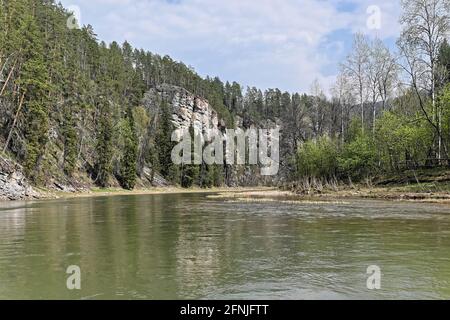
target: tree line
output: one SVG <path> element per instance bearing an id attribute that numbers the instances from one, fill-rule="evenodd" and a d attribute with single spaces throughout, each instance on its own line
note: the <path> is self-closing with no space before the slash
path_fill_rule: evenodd
<path id="1" fill-rule="evenodd" d="M 309 94 L 283 92 L 276 88 L 263 91 L 253 87 L 244 88 L 236 82 L 223 82 L 217 77 L 200 77 L 193 68 L 170 58 L 132 47 L 128 42 L 107 44 L 98 40 L 91 25 L 69 28 L 66 23 L 72 14 L 52 0 L 0 0 L 0 150 L 23 165 L 26 175 L 37 185 L 47 185 L 53 181 L 81 181 L 85 172 L 98 186 L 107 187 L 115 180 L 124 188 L 132 189 L 148 165 L 168 180 L 186 187 L 197 185 L 205 187 L 230 183 L 231 169 L 226 166 L 173 166 L 169 160 L 173 142 L 169 140 L 172 130 L 170 101 L 162 101 L 157 113 L 152 113 L 141 104 L 146 91 L 161 84 L 178 86 L 206 99 L 230 128 L 240 119 L 242 127 L 261 126 L 280 121 L 282 125 L 281 144 L 282 180 L 289 181 L 313 176 L 317 177 L 362 178 L 383 171 L 401 170 L 409 166 L 447 163 L 450 138 L 449 90 L 450 64 L 450 49 L 447 41 L 449 26 L 449 0 L 403 0 L 402 32 L 395 52 L 391 52 L 380 39 L 370 39 L 361 34 L 355 36 L 353 49 L 342 65 L 330 99 L 317 82 L 313 83 Z M 157 119 L 156 129 L 149 125 Z"/>
<path id="2" fill-rule="evenodd" d="M 406 0 L 402 2 L 403 13 L 400 19 L 402 30 L 395 50 L 390 50 L 377 38 L 371 39 L 361 34 L 356 34 L 351 52 L 341 64 L 341 71 L 333 88 L 333 94 L 329 104 L 332 116 L 338 118 L 339 125 L 338 134 L 330 127 L 324 134 L 318 134 L 299 143 L 296 158 L 296 179 L 320 178 L 345 180 L 349 179 L 358 180 L 370 178 L 382 174 L 390 174 L 417 168 L 450 165 L 449 157 L 450 135 L 450 47 L 448 43 L 450 28 L 450 0 Z"/>

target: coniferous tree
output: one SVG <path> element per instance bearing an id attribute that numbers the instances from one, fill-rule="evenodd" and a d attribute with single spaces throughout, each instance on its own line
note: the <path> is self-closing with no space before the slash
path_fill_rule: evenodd
<path id="1" fill-rule="evenodd" d="M 223 185 L 224 177 L 223 170 L 223 166 L 221 165 L 214 164 L 212 167 L 212 185 L 215 187 L 220 187 Z"/>
<path id="2" fill-rule="evenodd" d="M 158 129 L 155 140 L 155 145 L 156 151 L 158 158 L 158 167 L 163 177 L 167 178 L 169 177 L 170 169 L 172 165 L 171 154 L 174 144 L 171 140 L 172 130 L 173 132 L 173 126 L 171 122 L 171 114 L 167 102 L 163 101 L 161 104 L 160 109 Z"/>
<path id="3" fill-rule="evenodd" d="M 45 152 L 45 147 L 48 140 L 49 120 L 47 101 L 47 95 L 49 88 L 48 76 L 44 58 L 44 49 L 42 41 L 43 38 L 37 26 L 33 16 L 29 13 L 23 17 L 25 29 L 23 37 L 23 46 L 22 50 L 23 64 L 21 68 L 20 78 L 18 82 L 24 89 L 26 93 L 25 98 L 25 116 L 26 125 L 25 129 L 26 145 L 25 162 L 24 166 L 26 174 L 37 183 L 40 179 L 37 168 Z"/>
<path id="4" fill-rule="evenodd" d="M 64 161 L 63 165 L 65 173 L 70 177 L 72 176 L 76 168 L 77 154 L 77 137 L 76 126 L 74 118 L 70 107 L 66 107 L 66 112 L 64 113 L 63 126 L 62 130 L 64 138 Z"/>
<path id="5" fill-rule="evenodd" d="M 134 126 L 134 121 L 131 110 L 128 110 L 126 118 L 124 122 L 123 134 L 124 144 L 124 152 L 121 167 L 121 183 L 122 187 L 126 189 L 131 190 L 135 187 L 136 179 L 137 154 L 138 148 L 138 143 L 136 134 Z"/>
<path id="6" fill-rule="evenodd" d="M 126 188 L 133 188 L 136 179 L 135 154 L 139 150 L 139 175 L 150 165 L 167 179 L 185 186 L 198 185 L 204 187 L 223 184 L 224 169 L 222 165 L 173 166 L 170 156 L 173 144 L 171 140 L 172 126 L 171 106 L 141 106 L 144 91 L 164 84 L 182 87 L 196 96 L 206 99 L 218 115 L 220 127 L 234 128 L 235 122 L 244 129 L 281 123 L 280 162 L 283 170 L 295 168 L 289 162 L 303 142 L 320 139 L 324 136 L 339 140 L 338 149 L 349 150 L 348 144 L 362 149 L 366 140 L 377 147 L 379 169 L 398 168 L 401 161 L 423 163 L 424 159 L 437 158 L 447 160 L 450 140 L 448 116 L 448 84 L 450 77 L 450 49 L 444 36 L 434 39 L 430 59 L 425 61 L 422 54 L 409 50 L 416 48 L 423 53 L 423 30 L 429 27 L 427 23 L 418 25 L 415 20 L 424 18 L 416 8 L 440 10 L 427 18 L 440 26 L 436 31 L 443 35 L 448 34 L 448 1 L 407 1 L 403 18 L 404 26 L 403 59 L 408 58 L 414 70 L 405 69 L 413 78 L 408 89 L 397 86 L 398 79 L 405 79 L 388 50 L 374 50 L 373 42 L 358 35 L 353 54 L 349 55 L 331 101 L 317 89 L 308 95 L 282 93 L 278 88 L 262 91 L 252 86 L 243 97 L 241 86 L 235 82 L 223 82 L 218 78 L 201 78 L 193 68 L 171 58 L 133 48 L 129 43 L 100 43 L 90 25 L 73 30 L 65 26 L 70 13 L 52 0 L 0 0 L 0 135 L 1 150 L 23 164 L 26 175 L 36 183 L 42 183 L 44 174 L 56 180 L 64 173 L 70 180 L 86 171 L 102 186 L 106 186 L 115 179 Z M 370 139 L 354 141 L 356 132 L 361 129 L 361 121 L 366 125 L 371 122 Z M 382 137 L 396 128 L 397 121 L 399 126 L 397 134 L 405 144 L 391 147 L 393 142 Z M 230 177 L 240 175 L 227 164 L 226 171 L 226 183 L 234 183 Z M 129 116 L 130 108 L 145 110 L 138 119 Z M 418 143 L 409 145 L 406 141 L 409 134 Z M 428 88 L 429 96 L 422 88 L 431 81 L 436 83 Z M 246 175 L 252 176 L 254 167 L 247 167 Z M 375 73 L 371 75 L 373 65 L 382 68 Z M 400 150 L 404 156 L 394 154 L 393 150 Z M 160 108 L 160 112 L 154 114 L 149 110 Z M 432 68 L 423 65 L 428 61 L 433 64 Z M 102 93 L 108 100 L 99 98 L 98 92 Z M 363 111 L 372 106 L 371 114 Z M 441 161 L 427 161 L 432 165 Z M 428 70 L 424 75 L 422 67 Z"/>
<path id="7" fill-rule="evenodd" d="M 196 158 L 199 158 L 195 154 L 196 150 L 195 149 L 195 131 L 193 126 L 191 125 L 189 129 L 189 133 L 191 138 L 191 158 L 192 164 L 184 164 L 182 173 L 181 182 L 182 187 L 186 188 L 190 188 L 194 185 L 199 183 L 200 168 L 198 164 L 194 163 Z"/>
<path id="8" fill-rule="evenodd" d="M 439 51 L 438 62 L 439 66 L 438 67 L 439 76 L 440 84 L 439 82 L 440 87 L 450 82 L 450 45 L 449 45 L 447 40 L 445 39 L 442 44 Z"/>
<path id="9" fill-rule="evenodd" d="M 113 129 L 110 103 L 102 97 L 100 97 L 98 127 L 98 134 L 96 146 L 97 157 L 96 158 L 95 172 L 96 176 L 95 181 L 101 187 L 109 187 L 109 179 L 112 172 L 113 140 Z"/>

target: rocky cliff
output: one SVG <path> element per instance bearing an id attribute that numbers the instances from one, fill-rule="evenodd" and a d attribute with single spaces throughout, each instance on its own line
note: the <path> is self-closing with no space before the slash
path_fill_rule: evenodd
<path id="1" fill-rule="evenodd" d="M 199 97 L 180 87 L 169 85 L 160 85 L 149 90 L 145 95 L 143 100 L 145 106 L 149 113 L 155 115 L 159 113 L 159 107 L 162 101 L 167 102 L 172 111 L 172 122 L 175 128 L 180 129 L 188 129 L 191 125 L 200 132 L 207 138 L 210 133 L 217 130 L 222 132 L 225 139 L 228 139 L 226 132 L 226 128 L 239 128 L 243 130 L 263 128 L 268 129 L 273 129 L 282 126 L 279 121 L 266 120 L 262 122 L 257 123 L 248 119 L 235 115 L 232 123 L 227 123 L 206 99 Z M 225 166 L 224 170 L 225 182 L 227 185 L 232 187 L 241 186 L 272 185 L 278 183 L 282 175 L 270 177 L 265 177 L 261 176 L 259 167 L 254 165 L 235 165 L 233 166 Z M 154 127 L 158 120 L 155 116 L 153 125 Z"/>
<path id="2" fill-rule="evenodd" d="M 136 187 L 143 188 L 154 186 L 162 187 L 170 185 L 158 172 L 153 172 L 151 164 L 145 156 L 151 151 L 148 145 L 155 136 L 155 128 L 157 127 L 159 110 L 162 100 L 167 103 L 171 111 L 173 126 L 178 129 L 188 129 L 191 125 L 207 138 L 210 133 L 216 131 L 221 131 L 227 140 L 226 133 L 226 128 L 240 128 L 244 130 L 251 128 L 274 128 L 281 125 L 277 122 L 268 120 L 257 123 L 247 118 L 235 114 L 231 124 L 228 117 L 228 124 L 224 119 L 206 99 L 195 95 L 180 87 L 169 85 L 159 85 L 146 92 L 143 99 L 143 105 L 151 121 L 148 129 L 140 144 L 140 152 L 143 156 L 138 164 L 139 174 Z M 54 130 L 47 144 L 47 151 L 43 159 L 47 167 L 42 185 L 48 189 L 67 192 L 85 191 L 95 186 L 95 182 L 91 173 L 93 169 L 95 159 L 93 157 L 96 138 L 95 122 L 90 122 L 87 118 L 79 128 L 80 140 L 77 170 L 71 178 L 64 174 L 61 162 L 64 155 L 64 144 L 60 132 Z M 21 165 L 0 156 L 0 199 L 27 199 L 39 197 L 39 193 L 35 191 L 25 177 Z M 273 177 L 265 177 L 261 176 L 259 167 L 254 165 L 224 165 L 223 170 L 224 183 L 229 186 L 252 186 L 274 184 L 278 182 L 279 176 Z M 119 187 L 117 180 L 111 175 L 111 187 Z"/>
<path id="3" fill-rule="evenodd" d="M 40 194 L 34 190 L 28 182 L 24 176 L 22 172 L 22 167 L 10 160 L 4 158 L 0 156 L 0 200 L 20 200 L 38 198 Z"/>
<path id="4" fill-rule="evenodd" d="M 206 134 L 210 129 L 223 130 L 227 125 L 219 116 L 217 112 L 212 107 L 207 100 L 196 96 L 184 89 L 180 87 L 168 85 L 160 85 L 149 90 L 144 97 L 144 106 L 148 109 L 150 114 L 158 114 L 161 101 L 166 101 L 169 105 L 172 111 L 172 121 L 176 129 L 188 129 L 191 125 L 200 132 Z M 157 117 L 153 119 L 157 122 Z"/>

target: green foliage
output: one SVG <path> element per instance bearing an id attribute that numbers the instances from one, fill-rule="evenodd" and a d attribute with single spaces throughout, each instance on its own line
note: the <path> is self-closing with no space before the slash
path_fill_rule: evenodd
<path id="1" fill-rule="evenodd" d="M 198 164 L 190 163 L 192 164 L 185 164 L 182 166 L 181 185 L 182 187 L 187 188 L 191 187 L 196 184 L 198 185 L 200 182 L 200 167 Z M 195 134 L 193 125 L 189 128 L 189 132 L 191 139 L 191 160 L 193 163 L 196 156 L 201 158 L 201 154 L 196 155 L 195 153 L 196 151 L 194 147 Z"/>
<path id="2" fill-rule="evenodd" d="M 49 89 L 49 81 L 44 59 L 44 50 L 42 40 L 42 36 L 32 16 L 24 16 L 23 25 L 25 26 L 24 37 L 25 41 L 23 49 L 23 54 L 26 60 L 23 64 L 18 84 L 24 87 L 26 91 L 25 102 L 26 125 L 24 129 L 26 140 L 26 151 L 24 167 L 26 173 L 34 182 L 39 182 L 41 178 L 37 169 L 40 161 L 45 151 L 45 147 L 48 140 L 49 122 L 49 117 L 47 105 L 47 93 Z"/>
<path id="3" fill-rule="evenodd" d="M 346 142 L 350 142 L 358 138 L 362 133 L 362 126 L 360 117 L 355 117 L 351 119 L 350 122 L 345 139 Z"/>
<path id="4" fill-rule="evenodd" d="M 338 148 L 336 143 L 328 137 L 321 137 L 316 141 L 312 140 L 308 141 L 301 145 L 297 153 L 297 173 L 298 177 L 332 177 L 336 175 L 337 171 L 337 162 Z"/>
<path id="5" fill-rule="evenodd" d="M 175 144 L 171 141 L 171 137 L 173 130 L 173 125 L 171 121 L 171 113 L 168 104 L 164 100 L 161 104 L 160 109 L 158 125 L 155 141 L 155 146 L 157 157 L 157 167 L 164 178 L 169 178 L 171 168 L 173 164 L 171 157 L 171 153 L 173 148 Z"/>
<path id="6" fill-rule="evenodd" d="M 199 173 L 200 177 L 199 176 L 200 181 L 199 184 L 201 188 L 209 188 L 213 187 L 213 167 L 214 166 L 210 165 L 203 164 Z"/>
<path id="7" fill-rule="evenodd" d="M 102 98 L 98 109 L 100 110 L 98 125 L 98 133 L 96 147 L 97 156 L 95 168 L 96 177 L 95 181 L 99 186 L 104 188 L 109 186 L 109 179 L 112 172 L 113 143 L 113 128 L 110 103 Z"/>
<path id="8" fill-rule="evenodd" d="M 182 170 L 181 185 L 184 188 L 189 188 L 198 183 L 200 173 L 200 169 L 198 165 L 190 164 L 186 164 L 188 165 L 184 165 Z"/>
<path id="9" fill-rule="evenodd" d="M 201 176 L 200 183 L 200 187 L 204 188 L 208 188 L 217 187 L 221 186 L 223 182 L 223 173 L 221 172 L 223 168 L 223 166 L 215 164 L 211 165 L 208 165 L 204 164 L 201 171 L 200 176 Z"/>
<path id="10" fill-rule="evenodd" d="M 73 117 L 72 112 L 70 107 L 67 107 L 64 116 L 63 124 L 62 133 L 64 137 L 64 171 L 69 177 L 72 176 L 76 168 L 77 154 L 77 139 L 76 124 Z"/>
<path id="11" fill-rule="evenodd" d="M 138 143 L 136 133 L 134 128 L 134 124 L 133 115 L 130 109 L 127 114 L 127 118 L 123 122 L 122 134 L 122 138 L 124 143 L 123 154 L 120 171 L 120 178 L 121 186 L 125 189 L 131 190 L 135 187 L 136 179 L 136 169 L 137 161 Z"/>
<path id="12" fill-rule="evenodd" d="M 225 105 L 224 103 L 226 100 L 224 89 L 224 85 L 217 77 L 213 79 L 207 78 L 206 81 L 206 91 L 205 96 L 208 100 L 208 101 L 218 114 L 220 120 L 221 119 L 226 123 L 229 128 L 233 128 L 234 122 L 233 117 L 230 111 Z"/>
<path id="13" fill-rule="evenodd" d="M 26 136 L 27 140 L 26 151 L 26 156 L 24 165 L 25 173 L 37 183 L 40 178 L 37 170 L 38 163 L 42 156 L 48 139 L 47 133 L 48 129 L 48 115 L 44 106 L 35 102 L 30 102 L 27 107 L 27 119 Z"/>
<path id="14" fill-rule="evenodd" d="M 442 131 L 447 139 L 450 139 L 450 82 L 444 87 L 443 87 L 439 94 L 438 99 L 438 105 L 442 111 Z M 448 149 L 448 144 L 450 141 L 446 140 Z M 449 151 L 447 148 L 447 155 Z M 450 68 L 449 71 L 450 73 Z"/>
<path id="15" fill-rule="evenodd" d="M 169 167 L 169 173 L 167 179 L 176 185 L 180 185 L 181 184 L 180 169 L 181 171 L 180 166 L 176 165 L 172 163 Z"/>
<path id="16" fill-rule="evenodd" d="M 337 159 L 340 173 L 342 176 L 349 177 L 356 179 L 360 179 L 376 173 L 378 168 L 377 157 L 377 151 L 372 138 L 364 134 L 360 134 L 352 141 L 344 145 L 342 152 L 339 155 Z"/>
<path id="17" fill-rule="evenodd" d="M 209 169 L 211 178 L 210 181 L 212 182 L 212 186 L 216 187 L 220 187 L 223 185 L 224 181 L 224 179 L 223 166 L 221 165 L 213 164 Z"/>
<path id="18" fill-rule="evenodd" d="M 50 174 L 60 166 L 63 158 L 63 172 L 71 178 L 77 169 L 89 171 L 100 186 L 108 186 L 111 177 L 115 176 L 124 188 L 132 189 L 135 185 L 138 168 L 140 174 L 149 163 L 167 179 L 187 187 L 198 185 L 204 187 L 223 185 L 224 167 L 219 165 L 196 165 L 174 166 L 171 160 L 171 151 L 174 145 L 171 139 L 172 128 L 170 106 L 163 102 L 157 115 L 140 106 L 144 92 L 153 87 L 164 84 L 179 86 L 208 101 L 229 128 L 233 127 L 235 120 L 242 119 L 242 128 L 266 126 L 270 120 L 283 122 L 283 131 L 281 140 L 282 164 L 294 156 L 298 162 L 291 167 L 299 176 L 334 177 L 334 176 L 360 178 L 383 171 L 402 170 L 410 165 L 419 166 L 429 157 L 437 157 L 437 132 L 443 136 L 441 157 L 447 157 L 450 144 L 450 47 L 446 41 L 441 46 L 437 60 L 436 77 L 439 94 L 434 111 L 425 92 L 418 94 L 410 90 L 387 103 L 392 112 L 377 112 L 375 135 L 363 135 L 359 111 L 351 97 L 329 101 L 317 90 L 315 96 L 284 93 L 275 88 L 262 91 L 252 87 L 243 94 L 241 86 L 236 82 L 224 84 L 219 78 L 203 78 L 190 67 L 171 58 L 132 48 L 128 42 L 121 44 L 99 42 L 91 26 L 74 29 L 67 28 L 66 23 L 69 13 L 54 1 L 34 0 L 0 1 L 0 87 L 5 86 L 0 117 L 1 142 L 11 133 L 11 140 L 5 150 L 12 153 L 24 166 L 26 175 L 36 183 L 42 182 L 42 173 Z M 418 100 L 422 100 L 430 119 L 425 119 Z M 295 153 L 300 141 L 306 141 Z M 18 108 L 22 96 L 24 104 Z"/>
<path id="19" fill-rule="evenodd" d="M 447 41 L 445 39 L 441 46 L 439 51 L 438 60 L 439 66 L 441 67 L 439 71 L 437 72 L 441 74 L 439 75 L 438 73 L 438 79 L 441 78 L 441 84 L 444 85 L 450 82 L 450 46 Z"/>
<path id="20" fill-rule="evenodd" d="M 432 131 L 423 118 L 418 115 L 413 119 L 398 115 L 392 112 L 384 112 L 380 119 L 377 121 L 376 142 L 380 154 L 382 167 L 386 169 L 397 170 L 416 164 L 421 163 L 427 158 L 427 148 L 433 140 Z"/>

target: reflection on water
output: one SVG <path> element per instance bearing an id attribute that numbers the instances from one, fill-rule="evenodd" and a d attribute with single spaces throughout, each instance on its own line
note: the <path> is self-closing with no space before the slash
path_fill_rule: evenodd
<path id="1" fill-rule="evenodd" d="M 37 202 L 0 203 L 0 298 L 89 299 L 319 299 L 450 298 L 450 211 L 447 206 L 373 201 L 353 201 L 341 204 L 335 203 L 228 202 L 223 199 L 208 198 L 202 194 L 171 194 L 86 198 Z M 369 265 L 379 265 L 382 271 L 382 290 L 372 292 L 366 288 L 366 270 Z M 81 266 L 82 291 L 70 291 L 66 289 L 66 268 L 70 265 Z"/>

